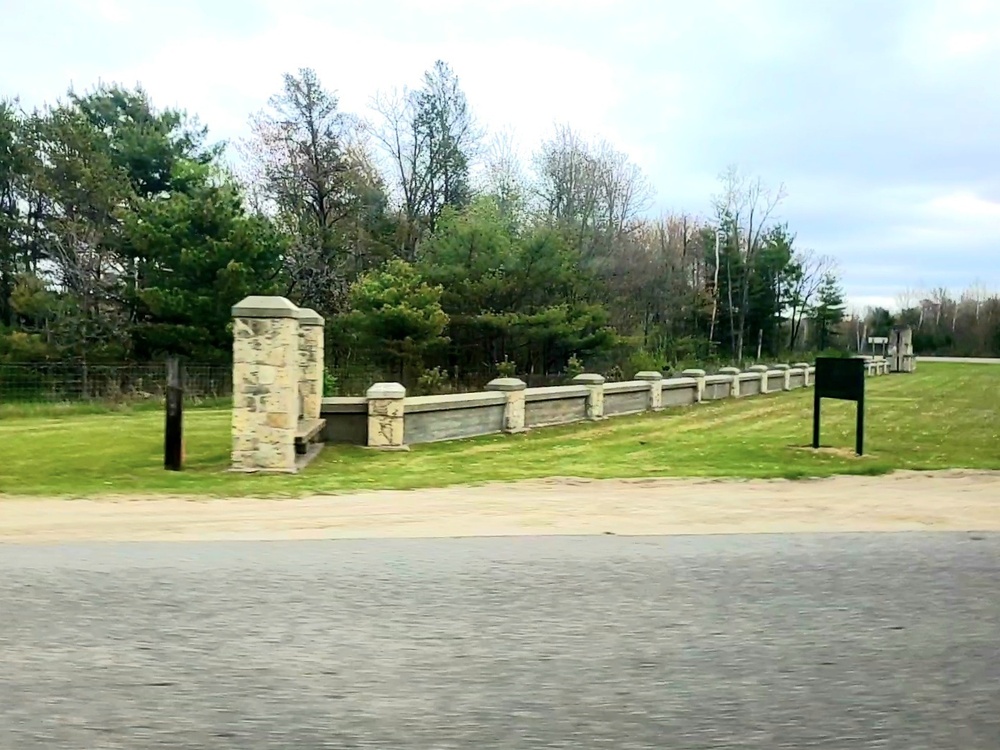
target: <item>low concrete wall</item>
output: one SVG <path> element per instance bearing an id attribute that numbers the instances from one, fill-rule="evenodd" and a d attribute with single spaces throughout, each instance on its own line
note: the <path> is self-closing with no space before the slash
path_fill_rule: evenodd
<path id="1" fill-rule="evenodd" d="M 739 390 L 740 397 L 759 395 L 761 392 L 761 377 L 759 373 L 745 373 L 738 376 L 740 381 Z"/>
<path id="2" fill-rule="evenodd" d="M 793 390 L 814 384 L 815 367 L 802 365 L 744 372 L 734 369 L 707 376 L 698 370 L 686 371 L 691 377 L 659 379 L 656 373 L 641 373 L 647 379 L 608 384 L 598 375 L 581 375 L 574 385 L 527 389 L 516 377 L 493 381 L 486 392 L 406 398 L 404 389 L 397 384 L 375 384 L 366 398 L 323 398 L 320 416 L 326 420 L 325 441 L 388 448 L 492 434 L 521 432 L 525 429 L 578 422 L 666 408 L 692 406 L 700 402 L 732 398 L 735 390 L 741 398 L 759 395 L 765 376 L 767 393 L 781 393 L 787 385 Z M 867 368 L 869 377 L 888 374 L 887 362 L 871 362 Z M 391 420 L 401 420 L 401 430 L 397 424 Z"/>
<path id="3" fill-rule="evenodd" d="M 525 390 L 525 427 L 534 427 L 570 423 L 585 420 L 587 416 L 587 399 L 590 391 L 584 386 L 558 386 L 545 388 L 531 388 Z"/>
<path id="4" fill-rule="evenodd" d="M 731 394 L 731 377 L 723 375 L 706 376 L 706 385 L 703 400 L 716 400 L 729 398 Z"/>
<path id="5" fill-rule="evenodd" d="M 424 443 L 498 433 L 502 431 L 506 399 L 503 393 L 486 392 L 465 394 L 413 397 L 405 399 L 404 432 L 407 443 Z"/>
<path id="6" fill-rule="evenodd" d="M 650 383 L 643 381 L 629 381 L 618 383 L 605 383 L 604 388 L 604 416 L 616 416 L 644 412 L 650 408 Z"/>
<path id="7" fill-rule="evenodd" d="M 668 407 L 685 406 L 697 403 L 698 387 L 698 380 L 686 377 L 669 379 L 662 381 L 662 407 Z"/>

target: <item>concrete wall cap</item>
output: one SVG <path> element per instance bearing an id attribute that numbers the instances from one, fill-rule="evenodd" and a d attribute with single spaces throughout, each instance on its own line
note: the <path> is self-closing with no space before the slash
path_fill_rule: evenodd
<path id="1" fill-rule="evenodd" d="M 788 364 L 776 364 L 770 369 L 780 371 L 786 371 L 791 369 L 791 366 Z"/>
<path id="2" fill-rule="evenodd" d="M 808 363 L 800 362 L 799 363 L 795 363 L 794 367 L 799 368 L 808 368 L 812 366 Z"/>
<path id="3" fill-rule="evenodd" d="M 635 380 L 646 381 L 656 381 L 663 380 L 663 375 L 661 372 L 651 371 L 640 371 L 635 376 Z"/>
<path id="4" fill-rule="evenodd" d="M 741 373 L 740 369 L 736 367 L 724 367 L 719 369 L 719 374 L 728 375 L 736 375 Z"/>
<path id="5" fill-rule="evenodd" d="M 689 388 L 696 388 L 698 383 L 698 378 L 690 377 L 679 377 L 662 380 L 662 386 L 663 390 L 667 390 Z"/>
<path id="6" fill-rule="evenodd" d="M 290 301 L 284 297 L 274 296 L 250 295 L 235 305 L 231 309 L 233 317 L 248 318 L 296 318 L 299 309 Z"/>
<path id="7" fill-rule="evenodd" d="M 690 377 L 697 378 L 706 376 L 706 372 L 704 369 L 694 368 L 689 368 L 691 369 L 686 369 L 681 372 L 681 376 L 686 377 Z"/>
<path id="8" fill-rule="evenodd" d="M 583 373 L 573 377 L 573 382 L 577 384 L 590 385 L 596 385 L 605 383 L 605 379 L 603 375 L 592 373 Z"/>
<path id="9" fill-rule="evenodd" d="M 504 392 L 517 391 L 521 391 L 526 389 L 526 383 L 520 379 L 513 377 L 502 377 L 491 380 L 484 388 L 489 391 L 500 391 Z"/>
<path id="10" fill-rule="evenodd" d="M 406 390 L 402 384 L 393 382 L 388 382 L 384 383 L 374 383 L 367 391 L 365 396 L 369 399 L 400 399 L 405 398 Z"/>
<path id="11" fill-rule="evenodd" d="M 310 326 L 325 326 L 325 319 L 313 310 L 308 308 L 299 308 L 295 315 L 301 325 Z"/>
<path id="12" fill-rule="evenodd" d="M 748 368 L 747 372 L 754 372 L 758 373 L 767 372 L 769 368 L 768 369 L 768 365 L 758 364 L 752 366 Z"/>

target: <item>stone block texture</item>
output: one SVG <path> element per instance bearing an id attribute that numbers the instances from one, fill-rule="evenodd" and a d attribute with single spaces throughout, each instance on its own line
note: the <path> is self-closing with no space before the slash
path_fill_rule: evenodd
<path id="1" fill-rule="evenodd" d="M 297 318 L 299 327 L 299 386 L 302 408 L 302 416 L 307 419 L 319 419 L 323 392 L 324 353 L 324 323 L 323 318 L 310 309 L 298 310 Z"/>
<path id="2" fill-rule="evenodd" d="M 248 298 L 261 301 L 256 308 L 244 302 L 234 308 L 234 343 L 232 441 L 232 468 L 237 470 L 295 472 L 294 440 L 299 414 L 299 326 L 294 314 L 294 306 L 290 309 L 281 304 L 286 299 L 266 298 Z"/>
<path id="3" fill-rule="evenodd" d="M 367 391 L 368 407 L 368 447 L 385 449 L 400 448 L 404 445 L 404 409 L 406 389 L 399 383 L 376 383 Z"/>

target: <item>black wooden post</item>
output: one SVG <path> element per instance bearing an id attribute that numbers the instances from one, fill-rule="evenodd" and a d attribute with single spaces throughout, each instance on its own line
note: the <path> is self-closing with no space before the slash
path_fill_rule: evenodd
<path id="1" fill-rule="evenodd" d="M 820 423 L 821 401 L 821 390 L 814 385 L 814 399 L 813 422 L 813 438 L 812 447 L 817 450 L 820 446 Z"/>
<path id="2" fill-rule="evenodd" d="M 864 392 L 863 388 L 857 403 L 856 430 L 856 452 L 858 456 L 863 455 L 864 421 Z"/>
<path id="3" fill-rule="evenodd" d="M 165 431 L 164 458 L 164 466 L 166 470 L 178 471 L 182 470 L 182 420 L 183 402 L 182 375 L 180 363 L 176 357 L 172 357 L 167 360 L 166 416 Z"/>

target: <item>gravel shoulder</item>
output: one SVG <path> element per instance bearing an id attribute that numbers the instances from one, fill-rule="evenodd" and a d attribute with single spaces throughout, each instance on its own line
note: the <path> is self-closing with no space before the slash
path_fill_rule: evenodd
<path id="1" fill-rule="evenodd" d="M 844 476 L 807 481 L 767 480 L 742 481 L 683 479 L 591 480 L 563 478 L 509 484 L 412 491 L 384 491 L 347 495 L 276 499 L 165 497 L 86 500 L 0 497 L 0 543 L 48 543 L 90 541 L 173 541 L 455 537 L 594 534 L 641 535 L 825 532 L 1000 531 L 1000 472 L 955 471 L 926 473 L 902 472 L 880 477 Z"/>

